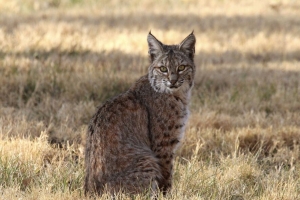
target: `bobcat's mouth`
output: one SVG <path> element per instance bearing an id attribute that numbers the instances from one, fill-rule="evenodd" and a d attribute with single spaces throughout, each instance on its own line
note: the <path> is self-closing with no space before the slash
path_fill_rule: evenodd
<path id="1" fill-rule="evenodd" d="M 174 89 L 178 88 L 179 86 L 178 86 L 173 85 L 169 86 L 169 88 Z"/>
<path id="2" fill-rule="evenodd" d="M 172 84 L 171 82 L 166 82 L 165 85 L 170 89 L 176 89 L 180 87 L 182 85 L 177 82 Z"/>

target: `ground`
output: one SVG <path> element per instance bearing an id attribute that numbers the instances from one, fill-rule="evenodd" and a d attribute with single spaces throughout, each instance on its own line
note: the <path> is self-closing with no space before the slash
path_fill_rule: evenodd
<path id="1" fill-rule="evenodd" d="M 185 135 L 184 143 L 177 153 L 172 191 L 163 199 L 282 199 L 289 200 L 300 199 L 300 36 L 300 2 L 293 0 L 262 1 L 239 0 L 178 0 L 160 1 L 84 0 L 8 1 L 0 0 L 0 199 L 79 199 L 88 198 L 83 196 L 84 154 L 83 149 L 88 123 L 97 107 L 107 99 L 124 91 L 141 76 L 146 73 L 149 62 L 147 51 L 147 35 L 150 30 L 159 39 L 166 44 L 178 43 L 193 31 L 197 39 L 195 61 L 197 68 L 195 84 L 192 95 L 190 120 Z M 146 199 L 144 194 L 132 197 L 136 199 Z M 120 193 L 119 199 L 130 198 Z"/>

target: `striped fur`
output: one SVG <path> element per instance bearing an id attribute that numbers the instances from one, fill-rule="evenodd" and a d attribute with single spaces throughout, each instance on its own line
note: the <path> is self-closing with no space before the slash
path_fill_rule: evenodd
<path id="1" fill-rule="evenodd" d="M 148 74 L 142 77 L 126 92 L 106 102 L 97 110 L 90 123 L 87 135 L 85 158 L 86 173 L 84 189 L 86 193 L 96 193 L 101 195 L 105 189 L 112 194 L 116 192 L 123 191 L 132 194 L 140 193 L 149 189 L 155 193 L 159 190 L 166 193 L 171 187 L 174 153 L 182 139 L 186 122 L 188 117 L 188 106 L 195 73 L 194 56 L 196 39 L 193 33 L 192 33 L 178 45 L 165 45 L 159 41 L 149 32 L 148 38 L 149 52 L 151 63 L 148 69 Z M 185 70 L 178 70 L 179 66 L 185 66 L 180 68 Z"/>

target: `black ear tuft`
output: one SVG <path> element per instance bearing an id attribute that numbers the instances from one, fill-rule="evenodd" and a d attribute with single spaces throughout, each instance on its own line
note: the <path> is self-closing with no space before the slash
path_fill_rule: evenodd
<path id="1" fill-rule="evenodd" d="M 194 31 L 184 39 L 179 45 L 179 49 L 181 50 L 188 55 L 188 57 L 192 60 L 194 59 L 195 49 L 196 39 L 194 35 Z"/>
<path id="2" fill-rule="evenodd" d="M 151 31 L 150 31 L 147 38 L 148 44 L 148 48 L 149 48 L 148 52 L 150 56 L 152 63 L 158 55 L 163 52 L 163 44 L 158 40 L 151 34 Z"/>

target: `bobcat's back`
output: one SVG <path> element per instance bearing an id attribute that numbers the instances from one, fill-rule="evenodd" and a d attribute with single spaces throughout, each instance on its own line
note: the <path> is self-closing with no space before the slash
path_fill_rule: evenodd
<path id="1" fill-rule="evenodd" d="M 149 73 L 141 78 L 126 92 L 105 103 L 98 110 L 92 119 L 88 129 L 85 160 L 86 166 L 85 192 L 95 192 L 101 194 L 105 186 L 110 193 L 121 191 L 131 193 L 138 193 L 150 188 L 154 191 L 158 189 L 164 192 L 170 190 L 173 164 L 174 152 L 181 140 L 188 115 L 188 106 L 191 88 L 193 84 L 195 69 L 193 61 L 195 40 L 193 33 L 188 36 L 180 45 L 167 46 L 158 41 L 150 32 L 148 38 L 149 48 L 149 52 L 152 62 L 149 68 Z"/>

